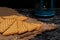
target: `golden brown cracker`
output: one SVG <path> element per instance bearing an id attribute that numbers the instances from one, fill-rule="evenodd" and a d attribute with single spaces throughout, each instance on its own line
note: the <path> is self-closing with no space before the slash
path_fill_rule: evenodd
<path id="1" fill-rule="evenodd" d="M 22 21 L 23 20 L 25 20 L 29 17 L 24 16 L 12 15 L 8 16 L 3 16 L 1 17 L 6 19 L 7 17 L 8 19 L 11 18 L 15 18 Z"/>
<path id="2" fill-rule="evenodd" d="M 3 34 L 3 35 L 7 35 L 14 34 L 18 33 L 17 21 L 16 21 L 7 29 L 9 30 L 6 30 Z"/>
<path id="3" fill-rule="evenodd" d="M 29 18 L 25 16 L 20 16 L 16 19 L 23 21 L 21 20 L 25 20 Z"/>
<path id="4" fill-rule="evenodd" d="M 38 23 L 31 23 L 31 24 L 36 26 L 36 29 L 34 30 L 39 30 L 42 26 L 42 24 Z"/>
<path id="5" fill-rule="evenodd" d="M 18 21 L 18 34 L 19 34 L 23 33 L 27 31 L 27 29 L 24 25 L 22 21 Z"/>
<path id="6" fill-rule="evenodd" d="M 17 18 L 19 16 L 15 15 L 11 15 L 9 16 L 3 16 L 1 17 L 6 19 L 7 17 L 8 19 L 11 18 Z"/>
<path id="7" fill-rule="evenodd" d="M 36 27 L 36 26 L 30 23 L 24 22 L 23 22 L 25 26 L 28 30 L 28 31 L 32 31 L 37 28 Z"/>
<path id="8" fill-rule="evenodd" d="M 4 21 L 0 23 L 0 33 L 1 33 L 8 29 L 8 27 L 10 27 L 11 23 L 12 25 L 15 20 L 16 19 L 14 19 L 4 19 L 6 20 L 2 20 Z"/>
<path id="9" fill-rule="evenodd" d="M 0 18 L 0 22 L 2 22 L 4 20 L 1 16 Z"/>

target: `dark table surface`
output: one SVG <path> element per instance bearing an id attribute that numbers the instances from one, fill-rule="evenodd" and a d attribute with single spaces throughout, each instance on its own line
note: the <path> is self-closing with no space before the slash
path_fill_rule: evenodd
<path id="1" fill-rule="evenodd" d="M 55 16 L 51 18 L 46 19 L 49 20 L 47 19 L 51 20 L 47 22 L 49 23 L 55 23 L 57 25 L 58 29 L 52 31 L 46 32 L 42 33 L 44 34 L 38 35 L 34 38 L 30 40 L 60 40 L 60 8 L 56 8 L 55 11 Z M 38 20 L 41 18 L 37 18 L 32 15 L 33 11 L 33 9 L 18 9 L 16 10 L 24 15 L 35 18 Z M 46 22 L 48 21 L 44 21 Z"/>

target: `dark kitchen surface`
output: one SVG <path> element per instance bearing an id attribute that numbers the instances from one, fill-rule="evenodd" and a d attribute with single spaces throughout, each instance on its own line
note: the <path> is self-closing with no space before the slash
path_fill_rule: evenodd
<path id="1" fill-rule="evenodd" d="M 60 8 L 56 8 L 55 10 L 55 14 L 57 14 L 51 19 L 54 19 L 47 23 L 51 23 L 49 22 L 54 23 L 57 25 L 58 29 L 52 31 L 46 32 L 42 33 L 44 34 L 38 35 L 34 38 L 30 40 L 60 40 Z M 24 15 L 31 17 L 33 17 L 33 15 L 30 15 L 33 13 L 33 9 L 18 9 L 16 10 Z M 38 18 L 37 20 L 39 20 Z M 50 18 L 49 17 L 49 19 L 50 19 Z"/>
<path id="2" fill-rule="evenodd" d="M 15 8 L 34 8 L 35 3 L 34 2 L 35 0 L 0 0 L 0 6 L 10 7 Z M 60 0 L 54 0 L 55 6 L 55 8 L 60 8 L 60 5 L 57 4 L 60 4 Z M 38 1 L 40 0 L 37 0 Z"/>

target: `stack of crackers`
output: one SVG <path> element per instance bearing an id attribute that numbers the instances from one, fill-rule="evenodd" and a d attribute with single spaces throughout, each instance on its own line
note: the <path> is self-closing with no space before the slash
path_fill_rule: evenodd
<path id="1" fill-rule="evenodd" d="M 9 39 L 14 40 L 20 40 L 18 39 L 22 40 L 20 39 L 25 40 L 27 40 L 33 38 L 35 37 L 33 36 L 36 36 L 38 34 L 43 34 L 41 33 L 47 30 L 57 29 L 55 28 L 57 27 L 53 24 L 50 24 L 44 23 L 40 21 L 38 21 L 35 19 L 28 17 L 24 16 L 20 13 L 18 13 L 15 9 L 4 7 L 0 7 L 0 40 L 11 40 Z M 3 36 L 5 35 L 10 35 L 8 36 Z M 20 35 L 16 35 L 17 34 L 22 34 Z M 14 35 L 12 35 L 13 33 Z M 16 37 L 16 38 L 15 39 L 15 37 Z"/>
<path id="2" fill-rule="evenodd" d="M 23 16 L 12 15 L 10 16 L 1 16 L 0 19 L 0 33 L 2 33 L 2 35 L 7 35 L 16 34 L 20 34 L 31 31 L 35 30 L 39 30 L 40 29 L 42 24 L 38 23 L 34 23 L 26 22 L 25 20 L 29 19 L 27 18 L 29 17 Z"/>

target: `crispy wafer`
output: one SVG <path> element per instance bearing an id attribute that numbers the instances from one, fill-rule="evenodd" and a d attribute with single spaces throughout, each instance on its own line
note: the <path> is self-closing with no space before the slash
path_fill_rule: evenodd
<path id="1" fill-rule="evenodd" d="M 29 31 L 34 31 L 32 30 L 36 29 L 37 26 L 34 25 L 30 23 L 24 22 L 23 22 L 25 26 L 28 30 Z"/>
<path id="2" fill-rule="evenodd" d="M 18 33 L 17 21 L 15 21 L 8 29 L 8 30 L 3 33 L 3 35 L 7 35 L 14 34 Z"/>
<path id="3" fill-rule="evenodd" d="M 0 22 L 2 22 L 4 20 L 1 16 L 0 18 Z"/>
<path id="4" fill-rule="evenodd" d="M 27 29 L 24 25 L 22 21 L 18 21 L 18 34 L 19 34 L 23 33 L 27 31 Z"/>
<path id="5" fill-rule="evenodd" d="M 0 23 L 0 33 L 1 33 L 8 29 L 8 27 L 12 24 L 14 24 L 12 23 L 16 20 L 14 19 L 4 19 L 6 20 L 2 20 L 4 21 Z"/>
<path id="6" fill-rule="evenodd" d="M 17 18 L 19 16 L 15 15 L 12 15 L 8 16 L 3 16 L 1 17 L 7 19 L 12 18 Z"/>
<path id="7" fill-rule="evenodd" d="M 16 19 L 21 20 L 25 20 L 29 18 L 25 16 L 24 16 L 20 16 Z"/>
<path id="8" fill-rule="evenodd" d="M 22 21 L 23 20 L 25 20 L 29 17 L 24 16 L 12 15 L 8 16 L 3 16 L 1 17 L 6 19 L 7 17 L 7 19 L 11 18 L 15 18 Z"/>
<path id="9" fill-rule="evenodd" d="M 34 30 L 39 30 L 41 28 L 42 24 L 38 23 L 31 23 L 31 24 L 36 26 L 36 29 Z"/>

